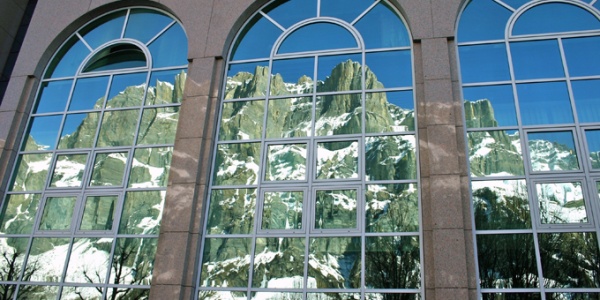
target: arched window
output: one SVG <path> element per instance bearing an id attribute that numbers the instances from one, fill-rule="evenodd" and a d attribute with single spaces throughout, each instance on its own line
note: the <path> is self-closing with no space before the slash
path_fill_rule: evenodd
<path id="1" fill-rule="evenodd" d="M 600 296 L 600 254 L 598 236 L 600 232 L 600 57 L 600 21 L 599 2 L 569 0 L 557 1 L 474 0 L 465 5 L 458 28 L 458 47 L 462 80 L 470 170 L 480 291 L 483 299 L 592 299 Z"/>
<path id="2" fill-rule="evenodd" d="M 423 299 L 422 247 L 416 142 L 416 129 L 411 40 L 405 24 L 394 8 L 385 1 L 292 0 L 272 2 L 261 9 L 248 21 L 236 38 L 228 58 L 226 75 L 221 97 L 218 128 L 199 266 L 198 298 L 206 299 Z"/>
<path id="3" fill-rule="evenodd" d="M 153 9 L 131 8 L 111 12 L 87 24 L 71 36 L 58 51 L 46 69 L 32 109 L 4 201 L 0 222 L 0 295 L 13 299 L 48 299 L 59 296 L 63 299 L 144 299 L 148 296 L 176 128 L 187 68 L 187 40 L 182 27 L 173 17 Z"/>

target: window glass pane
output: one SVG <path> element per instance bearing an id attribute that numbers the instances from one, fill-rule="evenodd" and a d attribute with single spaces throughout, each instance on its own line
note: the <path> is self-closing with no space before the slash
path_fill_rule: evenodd
<path id="1" fill-rule="evenodd" d="M 129 298 L 129 296 L 133 299 L 148 300 L 149 298 L 150 293 L 150 289 L 145 289 L 139 288 L 141 289 L 127 288 L 117 288 L 119 289 L 112 288 L 108 288 L 107 290 L 107 294 L 106 299 L 113 299 L 113 294 L 114 295 L 121 295 L 126 294 Z M 118 297 L 119 296 L 114 296 L 114 297 Z M 121 298 L 116 298 L 119 299 Z"/>
<path id="2" fill-rule="evenodd" d="M 366 232 L 410 232 L 419 230 L 419 215 L 418 192 L 416 184 L 385 184 L 380 185 L 367 185 L 366 198 Z"/>
<path id="3" fill-rule="evenodd" d="M 317 143 L 317 149 L 316 158 L 317 162 L 316 179 L 341 179 L 358 178 L 358 141 L 337 141 L 335 142 L 325 142 Z"/>
<path id="4" fill-rule="evenodd" d="M 593 14 L 578 6 L 565 3 L 549 3 L 536 6 L 528 10 L 517 19 L 514 25 L 512 34 L 516 35 L 554 33 L 584 30 L 595 30 L 600 29 L 600 22 Z M 558 14 L 562 17 L 557 18 Z"/>
<path id="5" fill-rule="evenodd" d="M 498 234 L 494 235 L 477 235 L 477 248 L 479 267 L 480 284 L 482 288 L 534 288 L 539 286 L 539 282 L 535 252 L 534 242 L 532 234 Z"/>
<path id="6" fill-rule="evenodd" d="M 352 48 L 358 48 L 359 46 L 353 35 L 345 28 L 333 23 L 318 22 L 318 23 L 309 24 L 297 29 L 284 39 L 276 53 L 280 54 L 326 50 Z"/>
<path id="7" fill-rule="evenodd" d="M 368 53 L 366 55 L 366 79 L 366 89 L 374 89 L 400 87 L 412 87 L 412 72 L 411 53 L 408 49 L 403 51 L 392 51 Z"/>
<path id="8" fill-rule="evenodd" d="M 462 42 L 502 39 L 505 37 L 505 27 L 512 13 L 511 11 L 492 0 L 483 0 L 479 1 L 471 1 L 462 13 L 458 27 L 458 41 Z"/>
<path id="9" fill-rule="evenodd" d="M 271 291 L 267 292 L 253 292 L 251 300 L 268 299 L 280 299 L 299 300 L 303 299 L 303 294 L 295 292 L 274 292 Z M 210 299 L 210 297 L 236 297 L 234 296 L 217 296 L 213 294 L 219 293 L 223 293 L 219 291 L 202 291 L 199 299 Z M 307 294 L 309 295 L 307 299 L 312 299 L 311 294 Z M 209 295 L 203 295 L 203 293 L 214 293 Z M 241 299 L 245 299 L 246 295 L 240 295 L 240 297 L 245 297 Z M 232 294 L 236 293 L 243 293 L 241 292 L 232 292 Z M 332 293 L 327 293 L 330 294 Z M 224 298 L 227 299 L 229 298 Z"/>
<path id="10" fill-rule="evenodd" d="M 112 80 L 107 103 L 105 108 L 114 108 L 123 107 L 140 106 L 144 97 L 146 78 L 147 80 L 147 72 L 139 73 L 119 75 L 115 75 Z"/>
<path id="11" fill-rule="evenodd" d="M 304 137 L 312 135 L 312 110 L 313 106 L 312 97 L 298 97 L 296 98 L 270 99 L 268 103 L 268 112 L 267 121 L 266 138 L 285 138 Z"/>
<path id="12" fill-rule="evenodd" d="M 257 238 L 254 258 L 253 277 L 253 287 L 281 289 L 279 288 L 301 288 L 305 285 L 303 276 L 304 270 L 305 245 L 304 238 Z"/>
<path id="13" fill-rule="evenodd" d="M 66 282 L 72 282 L 93 284 L 106 283 L 106 277 L 110 262 L 110 255 L 113 242 L 113 238 L 75 238 L 68 263 L 68 267 L 65 279 Z M 81 296 L 87 295 L 100 298 L 97 289 L 91 290 L 81 291 Z M 91 299 L 86 297 L 85 299 Z"/>
<path id="14" fill-rule="evenodd" d="M 264 193 L 261 229 L 266 230 L 275 230 L 302 229 L 303 227 L 302 223 L 304 192 L 300 191 L 274 191 Z"/>
<path id="15" fill-rule="evenodd" d="M 366 133 L 400 132 L 411 131 L 415 130 L 414 100 L 412 91 L 400 91 L 396 92 L 366 93 Z"/>
<path id="16" fill-rule="evenodd" d="M 588 149 L 587 155 L 591 162 L 592 169 L 600 169 L 600 130 L 586 130 L 585 133 Z"/>
<path id="17" fill-rule="evenodd" d="M 256 184 L 258 180 L 260 172 L 260 166 L 256 163 L 260 163 L 260 143 L 243 143 L 239 144 L 223 144 L 218 146 L 217 149 L 213 179 L 213 185 L 241 185 Z"/>
<path id="18" fill-rule="evenodd" d="M 514 69 L 515 79 L 520 80 L 527 79 L 550 78 L 560 78 L 565 76 L 560 52 L 558 44 L 556 40 L 545 40 L 541 41 L 515 42 L 510 44 L 513 65 Z"/>
<path id="19" fill-rule="evenodd" d="M 321 136 L 362 133 L 362 94 L 344 94 L 342 95 L 331 95 L 317 96 L 316 107 L 316 118 L 315 127 L 316 135 Z"/>
<path id="20" fill-rule="evenodd" d="M 52 153 L 44 153 L 40 154 L 29 154 L 21 155 L 17 163 L 16 171 L 13 177 L 12 191 L 27 191 L 42 190 L 46 185 L 46 178 L 48 174 L 52 157 Z"/>
<path id="21" fill-rule="evenodd" d="M 60 138 L 58 146 L 58 149 L 92 148 L 94 143 L 99 120 L 99 113 L 90 113 L 86 114 L 71 114 L 67 115 Z"/>
<path id="22" fill-rule="evenodd" d="M 46 82 L 42 83 L 40 88 L 39 97 L 36 108 L 31 113 L 37 113 L 60 112 L 64 111 L 69 95 L 73 81 L 74 80 L 64 80 L 58 81 Z"/>
<path id="23" fill-rule="evenodd" d="M 419 236 L 408 236 L 398 237 L 388 236 L 386 237 L 366 237 L 365 270 L 365 282 L 367 287 L 372 288 L 420 288 L 421 284 Z"/>
<path id="24" fill-rule="evenodd" d="M 144 109 L 137 140 L 138 145 L 169 144 L 173 144 L 175 139 L 176 130 L 179 117 L 179 106 L 175 107 L 167 107 L 151 109 Z"/>
<path id="25" fill-rule="evenodd" d="M 141 41 L 142 43 L 146 43 L 173 21 L 171 18 L 156 11 L 147 9 L 133 9 L 130 13 L 127 23 L 124 36 L 125 38 L 129 38 Z"/>
<path id="26" fill-rule="evenodd" d="M 85 65 L 82 71 L 83 73 L 101 71 L 110 71 L 124 69 L 145 67 L 148 65 L 146 55 L 137 45 L 126 43 L 119 43 L 107 47 L 96 53 Z"/>
<path id="27" fill-rule="evenodd" d="M 357 229 L 357 201 L 358 199 L 357 190 L 353 189 L 344 189 L 342 190 L 320 190 L 316 191 L 316 196 L 314 210 L 314 229 Z"/>
<path id="28" fill-rule="evenodd" d="M 405 25 L 390 6 L 386 2 L 381 2 L 373 8 L 355 24 L 364 41 L 366 49 L 410 46 L 410 38 Z"/>
<path id="29" fill-rule="evenodd" d="M 82 220 L 79 229 L 83 231 L 90 230 L 100 230 L 105 231 L 112 230 L 115 211 L 118 199 L 118 196 L 88 196 L 85 201 L 85 205 Z"/>
<path id="30" fill-rule="evenodd" d="M 77 36 L 73 36 L 59 51 L 56 55 L 54 61 L 50 64 L 44 77 L 47 78 L 55 78 L 72 76 L 76 75 L 82 61 L 90 54 L 90 50 L 85 45 Z"/>
<path id="31" fill-rule="evenodd" d="M 249 272 L 248 263 L 250 260 L 250 251 L 252 244 L 251 239 L 245 238 L 208 238 L 204 240 L 204 246 L 200 285 L 204 287 L 248 287 Z M 240 268 L 239 266 L 246 266 Z"/>
<path id="32" fill-rule="evenodd" d="M 278 2 L 266 7 L 263 11 L 270 17 L 285 28 L 287 28 L 295 24 L 300 21 L 317 16 L 317 1 L 313 0 L 305 1 L 307 0 L 290 0 L 282 3 Z"/>
<path id="33" fill-rule="evenodd" d="M 59 286 L 35 285 L 21 285 L 18 292 L 17 299 L 32 299 L 47 300 L 51 300 L 55 299 L 58 295 L 59 291 Z"/>
<path id="34" fill-rule="evenodd" d="M 86 42 L 90 45 L 92 49 L 96 49 L 103 44 L 112 40 L 120 38 L 123 28 L 125 19 L 126 11 L 124 10 L 120 12 L 113 13 L 98 19 L 79 32 L 83 37 Z"/>
<path id="35" fill-rule="evenodd" d="M 139 117 L 139 109 L 131 110 L 109 111 L 104 113 L 97 142 L 97 147 L 107 147 L 130 146 L 133 144 Z"/>
<path id="36" fill-rule="evenodd" d="M 68 286 L 64 286 L 61 294 L 60 299 L 76 299 L 80 296 L 87 300 L 102 300 L 103 288 L 99 287 L 88 287 L 74 286 L 76 287 Z"/>
<path id="37" fill-rule="evenodd" d="M 168 183 L 168 179 L 171 161 L 173 153 L 173 147 L 162 147 L 160 148 L 139 148 L 135 150 L 131 169 L 129 179 L 128 187 L 133 188 L 166 187 Z"/>
<path id="38" fill-rule="evenodd" d="M 354 55 L 326 56 L 319 57 L 318 64 L 318 75 L 317 92 L 326 92 L 341 91 L 358 90 L 362 89 L 362 63 L 361 55 Z"/>
<path id="39" fill-rule="evenodd" d="M 341 19 L 349 23 L 351 23 L 362 13 L 369 7 L 374 3 L 370 0 L 320 0 L 320 17 L 328 16 Z"/>
<path id="40" fill-rule="evenodd" d="M 302 58 L 282 60 L 277 60 L 273 61 L 272 74 L 270 86 L 270 95 L 281 95 L 304 94 L 310 93 L 314 90 L 312 77 L 314 77 L 314 57 Z"/>
<path id="41" fill-rule="evenodd" d="M 140 192 L 127 192 L 125 198 L 123 206 L 123 210 L 120 221 L 119 230 L 119 234 L 158 234 L 159 232 L 166 192 L 164 191 L 144 191 Z"/>
<path id="42" fill-rule="evenodd" d="M 587 223 L 588 221 L 585 202 L 581 182 L 563 182 L 559 183 L 540 183 L 536 184 L 537 199 L 540 211 L 541 224 L 581 223 Z"/>
<path id="43" fill-rule="evenodd" d="M 542 296 L 538 293 L 483 293 L 482 295 L 482 299 L 485 300 L 540 300 Z"/>
<path id="44" fill-rule="evenodd" d="M 177 22 L 150 44 L 148 46 L 152 56 L 153 62 L 152 68 L 188 65 L 187 59 L 188 49 L 187 37 L 182 27 Z"/>
<path id="45" fill-rule="evenodd" d="M 4 270 L 0 274 L 0 280 L 5 281 L 18 281 L 20 275 L 23 270 L 23 265 L 25 256 L 29 242 L 29 238 L 0 238 L 0 252 L 3 256 L 3 258 L 0 262 L 0 270 Z M 14 287 L 9 286 L 2 284 L 4 285 L 0 285 L 0 291 L 9 293 L 14 292 Z M 35 270 L 30 268 L 25 270 L 25 274 L 31 273 Z"/>
<path id="46" fill-rule="evenodd" d="M 531 1 L 529 0 L 503 0 L 501 1 L 508 5 L 509 5 L 516 10 L 517 9 L 521 7 L 522 5 L 526 4 Z M 539 297 L 539 294 L 538 295 Z"/>
<path id="47" fill-rule="evenodd" d="M 597 104 L 600 103 L 600 80 L 584 80 L 580 81 L 571 81 L 573 95 L 575 100 L 576 108 L 579 122 L 600 122 L 600 106 Z"/>
<path id="48" fill-rule="evenodd" d="M 259 100 L 255 101 L 242 101 L 222 103 L 221 119 L 219 131 L 219 140 L 239 140 L 260 139 L 262 136 L 264 118 L 265 102 L 264 100 Z"/>
<path id="49" fill-rule="evenodd" d="M 235 64 L 229 65 L 229 69 L 227 73 L 227 83 L 225 89 L 224 99 L 234 99 L 258 97 L 264 97 L 267 93 L 267 89 L 269 77 L 269 66 L 268 62 L 255 62 L 257 63 L 239 64 Z"/>
<path id="50" fill-rule="evenodd" d="M 69 230 L 71 227 L 73 213 L 77 198 L 75 197 L 48 197 L 45 202 L 43 213 L 38 230 Z"/>
<path id="51" fill-rule="evenodd" d="M 121 186 L 122 184 L 124 172 L 128 156 L 128 152 L 117 152 L 113 153 L 98 153 L 95 158 L 90 185 L 93 186 Z"/>
<path id="52" fill-rule="evenodd" d="M 573 115 L 567 89 L 565 82 L 549 82 L 543 83 L 517 84 L 517 90 L 522 121 L 522 125 L 562 124 L 573 122 Z"/>
<path id="53" fill-rule="evenodd" d="M 206 230 L 208 234 L 250 234 L 253 230 L 254 216 L 257 193 L 256 189 L 225 189 L 221 190 L 212 190 L 211 199 L 209 209 L 209 218 Z"/>
<path id="54" fill-rule="evenodd" d="M 81 186 L 88 155 L 86 154 L 68 154 L 57 156 L 55 165 L 51 180 L 50 187 L 77 187 Z"/>
<path id="55" fill-rule="evenodd" d="M 272 48 L 276 40 L 282 33 L 281 29 L 279 28 L 267 19 L 257 14 L 246 26 L 244 30 L 240 34 L 238 39 L 232 50 L 232 60 L 240 60 L 258 58 L 267 58 L 270 56 Z M 292 16 L 296 16 L 296 14 L 287 13 L 284 15 Z M 262 45 L 259 47 L 255 46 L 257 45 Z M 289 1 L 285 3 L 292 3 Z"/>
<path id="56" fill-rule="evenodd" d="M 308 288 L 330 288 L 334 289 L 355 288 L 359 288 L 361 280 L 360 268 L 361 262 L 361 242 L 359 237 L 329 237 L 325 238 L 311 238 L 309 246 L 308 277 Z M 322 270 L 328 270 L 328 272 L 322 272 Z"/>
<path id="57" fill-rule="evenodd" d="M 7 196 L 4 202 L 4 209 L 0 215 L 0 234 L 26 234 L 31 232 L 37 212 L 41 194 L 13 194 Z M 2 275 L 0 275 L 0 280 L 2 280 Z M 0 271 L 2 268 L 0 264 Z"/>
<path id="58" fill-rule="evenodd" d="M 581 300 L 592 299 L 596 299 L 600 298 L 600 293 L 546 293 L 546 299 L 568 299 Z"/>
<path id="59" fill-rule="evenodd" d="M 267 146 L 267 168 L 265 174 L 265 180 L 268 181 L 293 180 L 304 180 L 306 177 L 306 168 L 307 148 L 307 144 L 284 144 L 282 145 L 271 145 Z"/>
<path id="60" fill-rule="evenodd" d="M 521 139 L 518 131 L 514 130 L 508 130 L 504 131 L 489 131 L 467 132 L 467 140 L 469 147 L 469 159 L 471 176 L 477 177 L 496 176 L 519 175 L 524 175 L 524 169 L 523 158 L 521 152 Z"/>
<path id="61" fill-rule="evenodd" d="M 463 88 L 463 95 L 465 100 L 464 105 L 465 116 L 467 127 L 472 128 L 488 127 L 507 126 L 517 126 L 516 110 L 514 100 L 512 85 L 496 85 L 498 86 L 466 87 Z"/>
<path id="62" fill-rule="evenodd" d="M 508 59 L 505 44 L 500 43 L 498 44 L 493 44 L 462 46 L 459 47 L 460 65 L 462 81 L 464 83 L 499 81 L 511 80 L 509 69 Z"/>
<path id="63" fill-rule="evenodd" d="M 401 293 L 403 294 L 397 293 L 365 293 L 365 300 L 370 300 L 389 299 L 387 298 L 392 299 L 396 298 L 404 300 L 420 300 L 422 299 L 420 294 L 416 293 Z"/>
<path id="64" fill-rule="evenodd" d="M 576 149 L 574 144 L 573 133 L 570 131 L 565 131 L 561 132 L 548 132 L 528 133 L 528 147 L 531 166 L 533 171 L 549 171 L 572 170 L 578 170 L 579 166 Z"/>
<path id="65" fill-rule="evenodd" d="M 106 90 L 106 86 L 108 82 L 108 76 L 104 77 L 100 77 L 86 78 L 78 80 L 75 89 L 72 99 L 69 106 L 69 111 L 78 110 L 101 109 L 104 104 Z"/>
<path id="66" fill-rule="evenodd" d="M 497 180 L 495 181 L 472 181 L 471 185 L 474 217 L 477 230 L 521 229 L 526 229 L 531 228 L 531 221 L 527 187 L 525 180 Z"/>
<path id="67" fill-rule="evenodd" d="M 69 238 L 34 238 L 31 247 L 27 261 L 26 270 L 31 270 L 32 274 L 27 278 L 22 278 L 23 281 L 54 282 L 60 281 L 62 274 L 71 239 Z"/>
<path id="68" fill-rule="evenodd" d="M 56 116 L 48 116 L 31 118 L 30 125 L 23 145 L 21 149 L 25 151 L 48 150 L 55 149 L 59 129 L 61 125 L 62 115 L 58 115 Z"/>
<path id="69" fill-rule="evenodd" d="M 173 70 L 153 72 L 150 80 L 145 103 L 147 105 L 154 105 L 167 104 L 182 103 L 184 87 L 187 76 L 186 71 L 181 69 L 179 70 Z"/>
<path id="70" fill-rule="evenodd" d="M 540 233 L 539 238 L 541 261 L 543 274 L 546 279 L 544 283 L 545 287 L 550 288 L 600 288 L 600 275 L 597 271 L 600 258 L 600 252 L 598 248 L 598 241 L 595 233 L 589 232 L 577 232 L 575 233 Z"/>
<path id="71" fill-rule="evenodd" d="M 600 37 L 587 37 L 585 38 L 579 38 L 563 39 L 563 46 L 570 76 L 589 76 L 598 75 L 600 72 L 600 56 L 597 55 L 600 53 Z"/>
<path id="72" fill-rule="evenodd" d="M 366 177 L 368 181 L 381 180 L 393 180 L 416 179 L 417 175 L 416 148 L 416 141 L 414 135 L 404 135 L 400 136 L 391 136 L 369 137 L 365 138 L 365 156 L 366 162 L 365 167 Z"/>
<path id="73" fill-rule="evenodd" d="M 112 269 L 109 282 L 113 284 L 142 285 L 150 285 L 152 280 L 152 274 L 158 239 L 156 238 L 118 238 L 117 240 L 112 263 Z"/>

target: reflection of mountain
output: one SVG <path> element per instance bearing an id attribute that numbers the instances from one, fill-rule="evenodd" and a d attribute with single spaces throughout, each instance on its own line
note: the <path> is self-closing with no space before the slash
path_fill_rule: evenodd
<path id="1" fill-rule="evenodd" d="M 468 133 L 469 155 L 470 160 L 471 174 L 475 176 L 504 175 L 524 175 L 521 138 L 517 130 L 488 130 L 486 131 L 473 131 Z M 534 170 L 572 170 L 578 168 L 576 160 L 567 146 L 554 142 L 542 140 L 530 140 L 528 145 L 531 164 Z M 490 100 L 484 99 L 475 101 L 465 101 L 465 118 L 470 128 L 491 127 L 498 126 Z"/>
<path id="2" fill-rule="evenodd" d="M 170 147 L 151 147 L 154 144 L 172 144 L 177 120 L 178 107 L 166 109 L 162 108 L 147 108 L 140 119 L 140 108 L 125 110 L 135 112 L 131 114 L 110 113 L 106 111 L 101 121 L 99 112 L 87 114 L 72 133 L 64 135 L 59 142 L 59 149 L 83 149 L 76 155 L 60 155 L 62 166 L 55 167 L 51 185 L 55 187 L 76 187 L 90 184 L 83 181 L 83 169 L 93 167 L 91 182 L 114 182 L 121 183 L 126 163 L 133 160 L 129 180 L 122 185 L 133 187 L 166 187 L 172 152 Z M 75 240 L 70 266 L 67 275 L 69 280 L 82 283 L 105 282 L 104 274 L 111 269 L 111 283 L 124 284 L 149 284 L 156 243 L 156 239 L 119 238 L 116 242 L 111 238 L 80 238 Z M 126 192 L 122 212 L 123 216 L 114 230 L 127 234 L 158 234 L 164 191 L 150 191 L 138 192 Z M 148 88 L 144 85 L 128 87 L 110 100 L 110 107 L 139 107 L 147 89 L 146 105 L 176 104 L 181 100 L 186 74 L 182 72 L 175 76 L 174 84 L 158 81 Z M 40 260 L 42 265 L 36 266 L 31 278 L 42 281 L 60 281 L 62 266 L 54 267 L 45 263 L 51 261 L 61 264 L 66 261 L 70 238 L 38 238 L 34 240 L 27 270 L 33 269 L 29 265 Z M 10 196 L 0 223 L 0 233 L 27 234 L 31 232 L 40 201 L 38 194 L 16 194 Z M 52 153 L 23 155 L 13 185 L 12 191 L 39 190 L 44 188 L 49 170 Z M 99 123 L 101 127 L 99 139 L 107 146 L 117 146 L 124 137 L 135 132 L 140 121 L 138 141 L 150 147 L 131 151 L 128 155 L 114 153 L 92 157 L 89 150 L 96 135 Z M 9 238 L 0 241 L 0 254 L 24 254 L 29 238 Z M 112 293 L 128 300 L 129 289 L 115 289 Z M 106 208 L 96 206 L 97 212 L 89 211 L 89 215 L 107 216 Z M 5 280 L 17 280 L 18 269 L 17 273 L 0 275 L 0 279 Z M 113 242 L 117 244 L 113 262 L 108 261 Z M 52 218 L 63 218 L 61 214 L 49 214 L 45 222 L 52 223 Z M 90 300 L 95 289 L 89 289 L 81 295 Z M 54 207 L 55 212 L 74 210 L 70 207 Z M 39 149 L 32 138 L 26 143 L 34 143 L 30 149 Z M 6 261 L 0 261 L 0 274 L 5 266 Z M 24 256 L 15 256 L 19 262 L 23 262 Z"/>
<path id="3" fill-rule="evenodd" d="M 542 263 L 546 287 L 570 287 L 597 286 L 598 262 L 597 248 L 588 245 L 597 245 L 596 235 L 585 233 L 538 233 L 536 242 L 530 230 L 533 222 L 545 224 L 560 223 L 576 224 L 586 220 L 581 181 L 565 179 L 561 182 L 536 183 L 523 179 L 487 180 L 472 181 L 472 193 L 475 224 L 477 230 L 525 230 L 519 233 L 477 234 L 478 263 L 481 288 L 537 288 L 541 283 L 538 274 L 538 260 Z M 523 176 L 524 172 L 522 146 L 528 150 L 531 170 L 541 172 L 546 171 L 575 170 L 579 168 L 576 157 L 571 148 L 558 142 L 538 138 L 552 136 L 531 134 L 527 145 L 523 145 L 518 130 L 490 130 L 478 131 L 467 132 L 471 173 L 473 177 L 496 175 L 509 176 Z M 476 101 L 465 101 L 465 117 L 469 129 L 498 127 L 490 101 L 483 99 Z M 535 205 L 539 213 L 533 215 L 531 205 Z M 541 259 L 535 257 L 536 250 L 540 253 Z"/>
<path id="4" fill-rule="evenodd" d="M 285 82 L 280 74 L 271 75 L 267 67 L 256 67 L 254 73 L 242 72 L 228 78 L 225 93 L 225 99 L 259 98 L 223 103 L 218 140 L 258 140 L 262 138 L 278 139 L 276 151 L 271 155 L 256 142 L 222 143 L 218 145 L 212 185 L 224 186 L 258 184 L 262 168 L 268 166 L 266 180 L 305 180 L 305 170 L 315 168 L 313 177 L 319 180 L 354 178 L 366 176 L 367 180 L 416 179 L 416 142 L 413 134 L 366 137 L 362 151 L 358 142 L 365 126 L 365 133 L 408 131 L 414 130 L 414 111 L 390 103 L 385 92 L 367 93 L 364 108 L 361 99 L 363 69 L 358 62 L 348 61 L 338 64 L 324 81 L 316 83 L 317 93 L 336 92 L 335 94 L 317 95 L 313 104 L 313 79 L 303 76 L 293 83 Z M 418 288 L 420 283 L 419 242 L 411 236 L 396 242 L 392 239 L 368 239 L 364 246 L 359 238 L 297 238 L 268 239 L 256 238 L 255 267 L 249 265 L 252 255 L 248 238 L 215 238 L 206 240 L 203 258 L 202 282 L 203 286 L 246 286 L 248 272 L 254 272 L 253 287 L 299 288 L 303 286 L 304 259 L 308 256 L 308 288 L 358 288 L 360 284 L 360 271 L 363 263 L 368 270 L 367 285 L 374 287 L 385 286 L 403 288 Z M 418 231 L 418 221 L 406 215 L 417 216 L 417 194 L 414 184 L 372 187 L 378 192 L 369 192 L 368 229 L 374 231 Z M 213 189 L 209 211 L 208 229 L 211 234 L 249 234 L 253 229 L 257 196 L 256 189 L 232 189 Z M 356 190 L 329 191 L 332 201 L 324 211 L 336 216 L 335 228 L 354 228 L 356 221 L 356 203 L 341 201 Z M 307 149 L 305 140 L 295 141 L 290 138 L 313 136 L 353 135 L 344 140 L 319 142 L 315 145 L 316 153 L 307 156 L 301 149 Z M 371 69 L 366 68 L 364 74 L 366 89 L 384 89 Z M 289 205 L 279 205 L 278 214 L 295 216 L 298 208 L 292 201 Z M 206 297 L 212 299 L 230 299 L 231 293 L 208 292 Z M 363 169 L 364 175 L 358 173 L 358 156 L 363 150 L 366 163 Z M 365 263 L 361 261 L 360 252 L 361 246 L 373 252 Z M 303 212 L 311 215 L 305 226 L 322 226 L 314 222 L 316 212 Z M 291 293 L 259 299 L 296 299 Z M 261 163 L 261 151 L 269 154 L 268 163 Z M 268 89 L 274 98 L 264 101 Z M 265 107 L 267 124 L 264 129 Z M 310 243 L 307 255 L 305 243 Z"/>

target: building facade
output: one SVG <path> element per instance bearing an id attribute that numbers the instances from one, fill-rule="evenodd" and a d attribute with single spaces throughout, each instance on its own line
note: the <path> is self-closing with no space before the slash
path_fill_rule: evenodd
<path id="1" fill-rule="evenodd" d="M 251 1 L 163 0 L 159 1 L 64 0 L 37 2 L 0 106 L 0 299 L 600 299 L 600 162 L 600 113 L 595 102 L 600 100 L 600 1 L 592 0 L 329 0 Z M 0 2 L 1 15 L 22 16 L 28 1 Z M 14 32 L 22 22 L 7 19 L 0 29 Z"/>

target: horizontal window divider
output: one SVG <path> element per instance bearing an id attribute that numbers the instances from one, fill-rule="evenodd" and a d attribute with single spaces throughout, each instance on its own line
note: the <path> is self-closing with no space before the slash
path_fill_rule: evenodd
<path id="1" fill-rule="evenodd" d="M 465 87 L 472 87 L 487 86 L 504 85 L 508 85 L 513 83 L 513 81 L 511 80 L 505 80 L 501 81 L 487 81 L 481 82 L 467 83 L 463 83 L 462 86 Z"/>
<path id="2" fill-rule="evenodd" d="M 381 52 L 396 51 L 407 50 L 411 50 L 411 46 L 403 46 L 399 47 L 393 47 L 377 48 L 365 49 L 364 52 L 367 53 L 374 53 Z"/>
<path id="3" fill-rule="evenodd" d="M 514 234 L 532 234 L 534 233 L 533 229 L 506 229 L 486 230 L 478 230 L 476 229 L 474 230 L 477 235 L 493 235 Z"/>
<path id="4" fill-rule="evenodd" d="M 513 176 L 488 176 L 482 177 L 484 176 L 477 177 L 473 177 L 475 176 L 471 175 L 471 181 L 475 182 L 484 181 L 488 181 L 507 180 L 523 180 L 527 179 L 525 175 Z"/>
<path id="5" fill-rule="evenodd" d="M 258 184 L 255 184 L 251 185 L 240 185 L 222 186 L 224 185 L 218 186 L 211 186 L 211 190 L 218 190 L 237 189 L 258 189 L 259 185 Z"/>
<path id="6" fill-rule="evenodd" d="M 365 237 L 381 237 L 383 236 L 388 237 L 392 237 L 399 236 L 397 237 L 408 236 L 419 236 L 420 233 L 418 231 L 414 232 L 413 231 L 409 232 L 365 232 Z"/>
<path id="7" fill-rule="evenodd" d="M 491 289 L 481 288 L 481 292 L 484 293 L 513 293 L 517 292 L 518 293 L 537 292 L 541 292 L 541 288 L 511 288 L 495 289 Z"/>
<path id="8" fill-rule="evenodd" d="M 514 80 L 515 84 L 523 84 L 538 83 L 557 82 L 566 82 L 568 78 L 566 77 L 556 77 L 552 78 L 542 78 L 528 79 L 524 79 Z"/>
<path id="9" fill-rule="evenodd" d="M 498 39 L 496 40 L 483 40 L 464 42 L 459 42 L 458 41 L 457 46 L 462 46 L 476 45 L 493 44 L 504 44 L 506 40 L 502 39 Z"/>
<path id="10" fill-rule="evenodd" d="M 308 57 L 317 56 L 317 57 L 333 55 L 342 54 L 353 54 L 357 52 L 361 52 L 364 50 L 358 46 L 353 48 L 349 48 L 330 50 L 323 50 L 311 51 L 299 52 L 280 54 L 275 53 L 273 56 L 273 60 L 287 58 L 293 58 Z"/>
<path id="11" fill-rule="evenodd" d="M 392 132 L 372 133 L 367 133 L 366 132 L 365 137 L 369 138 L 370 137 L 375 137 L 394 136 L 399 136 L 408 135 L 408 136 L 417 134 L 416 133 L 416 131 L 401 131 L 397 132 Z"/>
<path id="12" fill-rule="evenodd" d="M 156 71 L 171 70 L 184 69 L 186 72 L 187 73 L 188 66 L 187 64 L 185 65 L 168 66 L 164 67 L 158 67 L 150 69 L 151 72 Z"/>
<path id="13" fill-rule="evenodd" d="M 379 185 L 398 184 L 418 184 L 418 179 L 404 179 L 402 180 L 372 180 L 374 181 L 365 180 L 365 185 Z"/>
<path id="14" fill-rule="evenodd" d="M 90 77 L 94 77 L 107 75 L 120 74 L 132 73 L 141 72 L 146 72 L 150 69 L 148 65 L 145 66 L 132 68 L 122 69 L 120 70 L 126 70 L 129 72 L 122 72 L 111 70 L 94 71 L 88 72 L 82 72 L 77 74 L 77 77 L 80 78 L 89 76 Z"/>
<path id="15" fill-rule="evenodd" d="M 512 34 L 507 37 L 507 41 L 511 42 L 525 40 L 525 41 L 538 40 L 550 39 L 563 38 L 580 37 L 593 36 L 600 34 L 600 30 L 581 30 L 579 31 L 575 31 L 559 33 L 534 34 L 520 35 L 512 35 Z"/>

